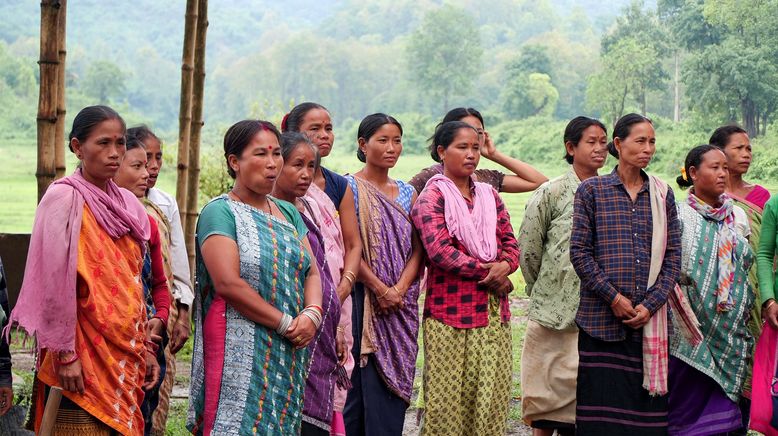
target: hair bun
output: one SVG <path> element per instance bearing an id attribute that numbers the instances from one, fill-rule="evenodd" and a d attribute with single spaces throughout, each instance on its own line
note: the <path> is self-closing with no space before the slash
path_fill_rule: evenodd
<path id="1" fill-rule="evenodd" d="M 281 128 L 282 131 L 286 131 L 288 127 L 288 119 L 290 115 L 290 113 L 286 113 L 283 117 L 280 124 Z"/>

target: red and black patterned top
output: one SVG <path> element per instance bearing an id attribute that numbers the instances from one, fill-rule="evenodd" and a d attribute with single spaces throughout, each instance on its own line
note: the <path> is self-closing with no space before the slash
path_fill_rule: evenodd
<path id="1" fill-rule="evenodd" d="M 425 249 L 428 269 L 424 317 L 431 317 L 455 328 L 466 328 L 483 327 L 488 324 L 488 300 L 490 291 L 477 283 L 488 275 L 488 269 L 481 267 L 482 261 L 469 255 L 463 244 L 450 234 L 445 222 L 444 209 L 445 199 L 437 187 L 431 186 L 422 191 L 414 205 L 411 216 Z M 519 250 L 505 205 L 497 193 L 493 190 L 497 211 L 497 221 L 496 237 L 498 244 L 497 262 L 506 261 L 510 265 L 511 273 L 517 270 L 519 265 Z M 503 297 L 500 302 L 501 318 L 502 322 L 509 322 L 510 316 L 507 297 Z M 464 199 L 471 212 L 474 206 L 471 200 Z M 475 196 L 474 184 L 471 188 L 471 196 Z"/>

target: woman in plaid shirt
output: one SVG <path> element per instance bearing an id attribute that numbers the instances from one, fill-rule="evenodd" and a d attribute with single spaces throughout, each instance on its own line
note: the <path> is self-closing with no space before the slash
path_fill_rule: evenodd
<path id="1" fill-rule="evenodd" d="M 610 153 L 620 160 L 611 174 L 584 180 L 576 192 L 570 248 L 571 261 L 581 281 L 579 309 L 575 318 L 579 328 L 579 364 L 577 384 L 576 435 L 651 435 L 667 433 L 667 399 L 666 394 L 667 356 L 667 326 L 655 321 L 666 313 L 664 306 L 679 274 L 680 262 L 680 234 L 673 192 L 662 182 L 644 173 L 655 151 L 655 132 L 650 120 L 638 114 L 630 114 L 621 118 L 614 127 L 613 140 L 608 146 Z M 664 241 L 661 251 L 652 243 Z M 646 334 L 657 341 L 644 343 Z M 653 373 L 663 366 L 665 372 Z"/>
<path id="2" fill-rule="evenodd" d="M 419 195 L 412 211 L 412 219 L 427 253 L 428 278 L 424 314 L 424 341 L 425 351 L 424 384 L 425 414 L 422 435 L 501 435 L 505 433 L 511 389 L 511 342 L 507 294 L 513 289 L 508 276 L 518 268 L 519 252 L 505 205 L 493 188 L 472 178 L 479 161 L 479 141 L 477 131 L 466 123 L 456 121 L 442 124 L 434 135 L 431 150 L 443 162 L 444 174 L 433 176 Z"/>

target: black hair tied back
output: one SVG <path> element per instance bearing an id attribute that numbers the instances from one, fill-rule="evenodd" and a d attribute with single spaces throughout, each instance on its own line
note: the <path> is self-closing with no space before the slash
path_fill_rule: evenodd
<path id="1" fill-rule="evenodd" d="M 681 169 L 681 174 L 677 177 L 676 182 L 680 188 L 684 189 L 694 186 L 690 175 L 692 167 L 699 168 L 703 160 L 705 154 L 713 150 L 719 150 L 717 147 L 709 144 L 703 144 L 695 147 L 688 152 L 685 161 L 684 165 Z"/>
<path id="2" fill-rule="evenodd" d="M 612 137 L 614 140 L 610 141 L 607 145 L 608 150 L 611 155 L 617 158 L 619 157 L 618 152 L 615 146 L 614 141 L 617 137 L 623 140 L 629 136 L 633 125 L 645 122 L 652 124 L 654 123 L 648 118 L 642 115 L 634 113 L 630 113 L 621 117 L 615 124 Z"/>

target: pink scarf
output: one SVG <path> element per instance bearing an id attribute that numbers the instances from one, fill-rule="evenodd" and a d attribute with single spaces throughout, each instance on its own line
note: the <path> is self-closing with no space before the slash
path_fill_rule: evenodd
<path id="1" fill-rule="evenodd" d="M 497 256 L 497 242 L 496 238 L 497 220 L 496 203 L 494 198 L 493 189 L 489 184 L 473 181 L 475 188 L 475 194 L 473 198 L 474 207 L 471 213 L 462 195 L 459 190 L 450 179 L 442 175 L 435 175 L 428 181 L 426 186 L 437 186 L 445 200 L 444 210 L 445 220 L 451 235 L 457 238 L 465 247 L 470 255 L 486 262 L 493 262 Z"/>
<path id="2" fill-rule="evenodd" d="M 131 192 L 119 187 L 112 181 L 108 181 L 105 192 L 84 179 L 79 168 L 71 176 L 55 181 L 47 190 L 37 209 L 26 263 L 25 274 L 20 294 L 4 335 L 9 332 L 11 326 L 17 324 L 26 330 L 28 334 L 36 338 L 38 350 L 45 349 L 52 351 L 75 351 L 75 338 L 77 318 L 76 309 L 76 298 L 78 247 L 84 204 L 88 206 L 98 223 L 112 239 L 117 239 L 129 233 L 144 248 L 151 232 L 148 217 L 142 204 Z"/>

